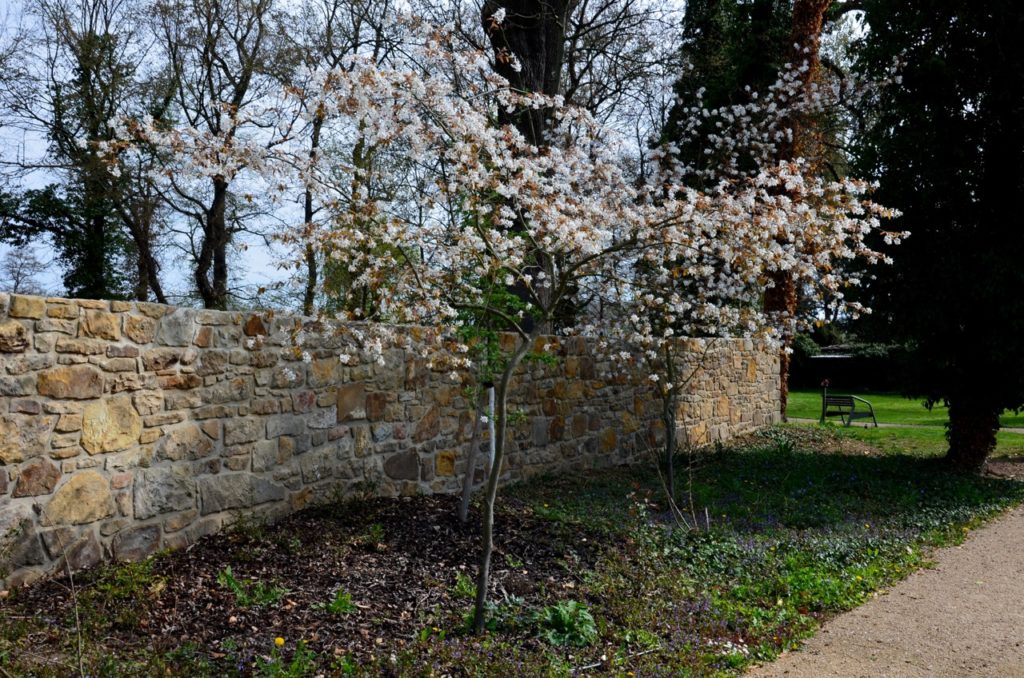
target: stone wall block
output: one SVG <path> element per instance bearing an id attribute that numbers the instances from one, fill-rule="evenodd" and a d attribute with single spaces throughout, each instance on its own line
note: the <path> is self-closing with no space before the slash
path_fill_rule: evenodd
<path id="1" fill-rule="evenodd" d="M 85 310 L 79 322 L 79 336 L 118 341 L 121 337 L 121 316 L 103 311 Z"/>
<path id="2" fill-rule="evenodd" d="M 0 464 L 15 464 L 42 455 L 48 450 L 51 434 L 58 417 L 54 416 L 9 414 L 0 416 Z"/>
<path id="3" fill-rule="evenodd" d="M 103 390 L 103 378 L 101 373 L 92 366 L 64 366 L 52 368 L 39 373 L 37 384 L 39 394 L 59 399 L 89 399 L 101 397 Z"/>
<path id="4" fill-rule="evenodd" d="M 440 408 L 433 406 L 425 413 L 416 425 L 412 438 L 414 442 L 419 443 L 429 440 L 437 436 L 440 430 Z"/>
<path id="5" fill-rule="evenodd" d="M 224 445 L 234 445 L 256 441 L 264 437 L 266 428 L 265 423 L 262 419 L 250 418 L 227 421 L 224 424 Z"/>
<path id="6" fill-rule="evenodd" d="M 98 454 L 125 449 L 137 443 L 142 429 L 142 420 L 128 396 L 93 401 L 84 408 L 81 441 L 83 446 L 89 454 Z"/>
<path id="7" fill-rule="evenodd" d="M 10 296 L 7 315 L 12 318 L 20 318 L 39 319 L 43 318 L 46 310 L 46 302 L 43 298 L 14 294 Z"/>
<path id="8" fill-rule="evenodd" d="M 181 347 L 189 346 L 192 342 L 195 330 L 195 310 L 178 308 L 160 318 L 158 331 L 156 337 L 157 342 L 164 346 Z"/>
<path id="9" fill-rule="evenodd" d="M 28 330 L 25 325 L 16 320 L 10 319 L 0 322 L 0 353 L 22 353 L 30 346 Z"/>
<path id="10" fill-rule="evenodd" d="M 124 330 L 124 334 L 132 341 L 138 344 L 148 344 L 154 341 L 157 328 L 157 321 L 153 318 L 142 316 L 126 315 L 123 320 Z"/>
<path id="11" fill-rule="evenodd" d="M 111 544 L 114 558 L 119 561 L 135 562 L 143 559 L 159 550 L 161 537 L 161 528 L 155 524 L 131 529 L 120 532 L 114 536 Z"/>
<path id="12" fill-rule="evenodd" d="M 206 457 L 212 454 L 216 445 L 203 432 L 197 424 L 185 424 L 174 428 L 166 432 L 162 438 L 158 440 L 155 446 L 155 456 L 158 461 L 167 460 L 171 461 L 194 460 Z"/>
<path id="13" fill-rule="evenodd" d="M 113 515 L 115 508 L 108 481 L 95 470 L 86 470 L 76 474 L 60 487 L 46 506 L 40 519 L 40 524 L 44 526 L 63 525 L 77 525 L 93 522 Z"/>
<path id="14" fill-rule="evenodd" d="M 366 419 L 366 391 L 364 382 L 358 382 L 345 384 L 339 387 L 337 393 L 337 423 Z"/>
<path id="15" fill-rule="evenodd" d="M 24 466 L 20 471 L 17 482 L 11 497 L 24 497 L 50 494 L 62 476 L 60 469 L 45 459 L 39 458 Z"/>
<path id="16" fill-rule="evenodd" d="M 197 501 L 196 482 L 189 467 L 181 465 L 162 467 L 143 470 L 136 477 L 134 485 L 134 515 L 137 520 L 143 520 L 161 514 L 183 511 L 196 508 Z"/>
<path id="17" fill-rule="evenodd" d="M 418 480 L 419 476 L 420 464 L 418 454 L 412 450 L 393 455 L 386 459 L 384 463 L 384 473 L 389 477 L 396 480 Z"/>
<path id="18" fill-rule="evenodd" d="M 62 336 L 56 339 L 55 349 L 58 353 L 80 355 L 104 355 L 107 349 L 107 344 L 102 340 L 86 338 L 74 338 Z"/>

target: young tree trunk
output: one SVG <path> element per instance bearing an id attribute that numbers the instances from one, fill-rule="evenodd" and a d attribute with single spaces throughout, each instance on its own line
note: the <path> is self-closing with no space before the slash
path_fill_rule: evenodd
<path id="1" fill-rule="evenodd" d="M 676 504 L 677 497 L 674 461 L 676 446 L 676 399 L 673 392 L 662 396 L 662 416 L 665 428 L 665 445 L 664 450 L 667 478 L 667 485 L 670 504 Z"/>
<path id="2" fill-rule="evenodd" d="M 996 446 L 996 435 L 1000 426 L 997 412 L 986 411 L 984 407 L 971 407 L 956 399 L 949 402 L 949 419 L 947 435 L 949 443 L 949 448 L 944 459 L 948 466 L 956 472 L 967 473 L 975 473 L 981 470 L 988 456 Z"/>
<path id="3" fill-rule="evenodd" d="M 468 521 L 468 513 L 474 480 L 479 443 L 479 436 L 481 425 L 481 418 L 480 413 L 482 408 L 478 403 L 472 411 L 474 418 L 473 427 L 466 460 L 466 467 L 464 475 L 461 499 L 459 511 L 459 521 L 464 524 Z"/>
<path id="4" fill-rule="evenodd" d="M 677 498 L 674 459 L 676 450 L 677 400 L 677 379 L 672 342 L 667 342 L 664 346 L 665 373 L 667 381 L 671 386 L 667 389 L 662 391 L 662 417 L 665 428 L 665 444 L 664 448 L 666 471 L 668 475 L 667 483 L 670 505 L 675 505 Z M 664 385 L 656 385 L 656 388 L 663 389 Z"/>
<path id="5" fill-rule="evenodd" d="M 481 533 L 481 553 L 478 574 L 473 626 L 474 632 L 478 634 L 483 632 L 486 621 L 485 609 L 487 600 L 493 544 L 494 510 L 505 449 L 508 418 L 507 413 L 507 401 L 508 389 L 513 375 L 538 333 L 534 332 L 520 339 L 520 343 L 510 358 L 496 387 L 495 411 L 493 415 L 495 420 L 495 457 L 488 478 L 484 500 Z"/>

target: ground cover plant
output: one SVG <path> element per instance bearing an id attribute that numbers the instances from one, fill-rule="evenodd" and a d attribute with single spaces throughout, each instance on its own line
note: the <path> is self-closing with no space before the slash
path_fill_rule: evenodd
<path id="1" fill-rule="evenodd" d="M 343 503 L 301 512 L 272 527 L 249 523 L 232 533 L 205 539 L 189 551 L 162 555 L 140 564 L 111 566 L 76 575 L 83 673 L 93 676 L 168 675 L 218 676 L 409 675 L 569 675 L 575 672 L 620 675 L 730 674 L 793 645 L 826 618 L 864 602 L 877 590 L 927 563 L 929 548 L 958 542 L 969 528 L 1024 499 L 1024 484 L 1009 480 L 947 474 L 935 458 L 879 453 L 867 443 L 825 426 L 771 428 L 734 445 L 696 454 L 692 487 L 680 477 L 680 490 L 690 492 L 702 518 L 702 530 L 679 530 L 668 517 L 658 474 L 649 467 L 609 469 L 566 478 L 548 478 L 509 488 L 509 500 L 496 515 L 500 532 L 485 635 L 468 634 L 478 533 L 457 521 L 457 497 L 416 497 Z M 14 592 L 0 603 L 0 668 L 7 675 L 63 676 L 79 671 L 78 642 L 70 582 L 62 578 Z M 252 601 L 258 591 L 282 592 Z"/>
<path id="2" fill-rule="evenodd" d="M 898 394 L 886 393 L 871 393 L 838 389 L 831 389 L 836 393 L 857 395 L 871 402 L 879 422 L 883 423 L 934 426 L 944 426 L 948 421 L 948 409 L 941 403 L 936 403 L 930 411 L 925 407 L 922 399 L 906 398 Z M 791 390 L 786 414 L 791 418 L 819 420 L 821 410 L 821 391 L 816 389 Z M 1004 428 L 1024 428 L 1024 413 L 1005 411 L 1000 417 L 1000 426 Z"/>

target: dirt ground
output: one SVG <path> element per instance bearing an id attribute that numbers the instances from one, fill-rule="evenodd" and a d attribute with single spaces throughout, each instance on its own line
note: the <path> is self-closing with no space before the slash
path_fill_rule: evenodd
<path id="1" fill-rule="evenodd" d="M 855 678 L 1024 677 L 1024 507 L 1019 507 L 987 526 L 972 533 L 961 546 L 935 552 L 936 567 L 919 571 L 868 603 L 829 622 L 798 651 L 786 653 L 777 662 L 750 670 L 749 677 L 825 678 L 830 677 Z"/>

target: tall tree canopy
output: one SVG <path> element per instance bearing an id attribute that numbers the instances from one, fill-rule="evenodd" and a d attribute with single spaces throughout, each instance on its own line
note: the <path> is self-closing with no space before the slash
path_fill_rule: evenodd
<path id="1" fill-rule="evenodd" d="M 861 147 L 860 168 L 880 182 L 880 200 L 903 211 L 899 225 L 912 233 L 891 269 L 881 272 L 868 297 L 878 316 L 877 328 L 887 337 L 909 341 L 913 349 L 914 376 L 908 392 L 950 405 L 948 461 L 959 470 L 978 470 L 995 445 L 1001 410 L 1024 406 L 1024 265 L 1024 230 L 1019 206 L 1024 202 L 1024 53 L 1018 44 L 1024 31 L 1024 14 L 1016 0 L 993 0 L 982 3 L 936 0 L 908 3 L 897 0 L 868 0 L 864 5 L 870 29 L 859 50 L 858 69 L 870 76 L 880 76 L 896 61 L 901 75 L 882 91 Z"/>

